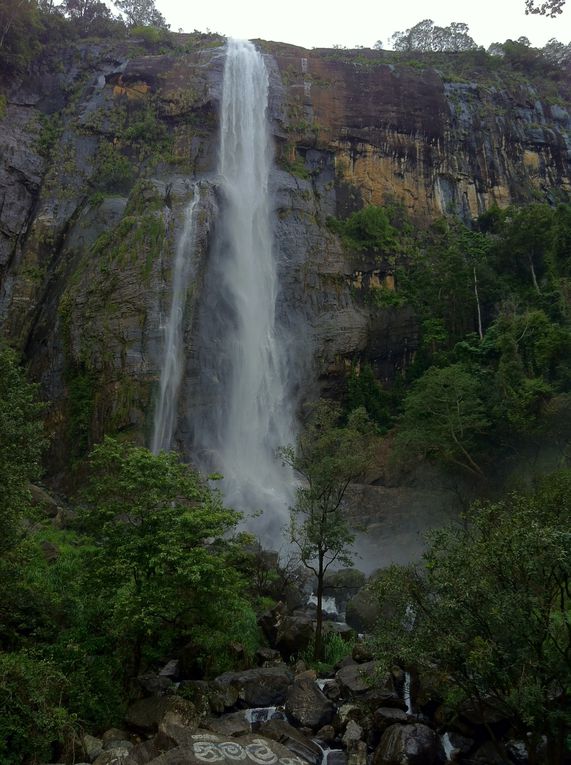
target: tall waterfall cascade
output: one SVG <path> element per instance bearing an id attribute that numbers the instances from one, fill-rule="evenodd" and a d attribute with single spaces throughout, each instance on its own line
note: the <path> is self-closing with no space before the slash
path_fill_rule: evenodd
<path id="1" fill-rule="evenodd" d="M 164 328 L 164 347 L 161 371 L 159 397 L 155 408 L 151 449 L 156 454 L 162 450 L 169 450 L 172 445 L 177 418 L 179 396 L 185 363 L 184 341 L 184 316 L 187 292 L 193 271 L 193 258 L 196 240 L 196 220 L 200 202 L 200 186 L 195 183 L 193 197 L 186 209 L 183 227 L 177 243 L 173 267 L 171 299 L 168 317 Z"/>
<path id="2" fill-rule="evenodd" d="M 288 391 L 288 342 L 278 309 L 280 291 L 273 228 L 273 200 L 270 188 L 273 153 L 268 117 L 269 79 L 263 57 L 249 41 L 228 40 L 224 67 L 221 112 L 219 171 L 220 213 L 216 225 L 216 241 L 211 254 L 200 314 L 198 374 L 203 403 L 201 413 L 191 424 L 193 435 L 193 454 L 197 456 L 203 470 L 220 472 L 223 476 L 220 488 L 227 504 L 243 511 L 266 511 L 254 526 L 262 536 L 275 535 L 285 518 L 295 490 L 293 475 L 276 454 L 279 447 L 291 444 L 295 437 L 293 400 Z"/>

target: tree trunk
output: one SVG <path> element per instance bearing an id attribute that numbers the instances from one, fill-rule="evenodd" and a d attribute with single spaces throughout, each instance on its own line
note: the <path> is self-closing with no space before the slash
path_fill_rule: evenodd
<path id="1" fill-rule="evenodd" d="M 323 554 L 320 552 L 319 557 L 318 571 L 317 578 L 317 608 L 316 627 L 314 649 L 314 661 L 322 661 L 322 639 L 323 617 L 322 605 L 324 584 Z"/>

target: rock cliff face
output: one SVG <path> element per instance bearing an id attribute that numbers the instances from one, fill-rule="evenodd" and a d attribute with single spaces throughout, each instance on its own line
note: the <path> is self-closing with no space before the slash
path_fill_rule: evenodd
<path id="1" fill-rule="evenodd" d="M 7 110 L 0 124 L 0 318 L 3 335 L 23 350 L 49 404 L 49 421 L 54 434 L 51 463 L 55 470 L 107 431 L 133 431 L 141 442 L 147 442 L 161 357 L 161 325 L 168 305 L 173 254 L 193 180 L 201 179 L 204 190 L 196 259 L 196 279 L 189 292 L 186 317 L 187 373 L 182 407 L 192 403 L 193 333 L 212 233 L 216 225 L 218 113 L 224 58 L 221 40 L 179 35 L 175 48 L 166 54 L 153 54 L 137 43 L 82 44 L 58 58 L 44 58 L 27 78 L 10 86 Z M 281 310 L 287 311 L 304 342 L 300 349 L 307 389 L 318 383 L 339 394 L 347 365 L 353 360 L 370 359 L 381 377 L 391 381 L 412 359 L 419 339 L 415 317 L 411 308 L 379 307 L 367 299 L 371 285 L 391 284 L 391 266 L 373 255 L 348 253 L 326 224 L 328 216 L 342 216 L 367 203 L 382 204 L 387 197 L 401 200 L 419 225 L 451 209 L 470 219 L 496 203 L 502 205 L 571 190 L 571 120 L 564 94 L 547 98 L 526 82 L 450 81 L 436 69 L 394 64 L 389 55 L 374 51 L 305 50 L 281 44 L 261 43 L 270 75 L 271 111 L 277 161 L 273 179 L 276 209 L 276 234 L 283 288 Z M 179 437 L 187 427 L 181 412 Z"/>

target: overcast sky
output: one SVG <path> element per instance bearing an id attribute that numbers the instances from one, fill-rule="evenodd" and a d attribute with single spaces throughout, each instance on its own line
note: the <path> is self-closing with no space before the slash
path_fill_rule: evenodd
<path id="1" fill-rule="evenodd" d="M 259 38 L 290 43 L 306 47 L 330 47 L 334 45 L 371 47 L 379 39 L 388 48 L 388 39 L 394 31 L 407 29 L 423 19 L 430 18 L 438 25 L 445 26 L 452 21 L 467 22 L 475 42 L 487 47 L 491 42 L 502 42 L 509 38 L 528 37 L 533 45 L 541 46 L 553 36 L 566 43 L 571 41 L 571 0 L 567 2 L 568 8 L 556 19 L 524 15 L 524 0 L 473 0 L 469 3 L 451 0 L 358 0 L 352 2 L 332 0 L 156 0 L 156 5 L 165 16 L 174 31 L 209 30 L 229 36 L 244 38 Z"/>

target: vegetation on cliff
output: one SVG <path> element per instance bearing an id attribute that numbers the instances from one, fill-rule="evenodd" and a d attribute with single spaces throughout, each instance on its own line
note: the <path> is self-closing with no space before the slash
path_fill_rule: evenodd
<path id="1" fill-rule="evenodd" d="M 493 208 L 470 227 L 452 217 L 435 222 L 427 231 L 416 231 L 392 218 L 389 235 L 384 231 L 378 247 L 372 247 L 369 231 L 360 232 L 362 242 L 394 277 L 394 292 L 381 284 L 362 291 L 364 301 L 384 311 L 387 305 L 410 305 L 416 312 L 421 329 L 420 351 L 394 390 L 383 390 L 364 366 L 348 378 L 348 404 L 359 401 L 382 429 L 397 421 L 397 446 L 403 458 L 413 461 L 418 454 L 459 465 L 479 476 L 498 467 L 496 462 L 521 447 L 529 439 L 539 440 L 553 429 L 562 462 L 568 458 L 563 422 L 568 423 L 571 398 L 571 319 L 569 315 L 569 243 L 571 239 L 571 206 L 534 203 L 525 207 Z M 336 226 L 356 231 L 350 220 L 362 217 L 362 211 Z M 344 236 L 345 245 L 352 248 L 352 241 Z"/>

